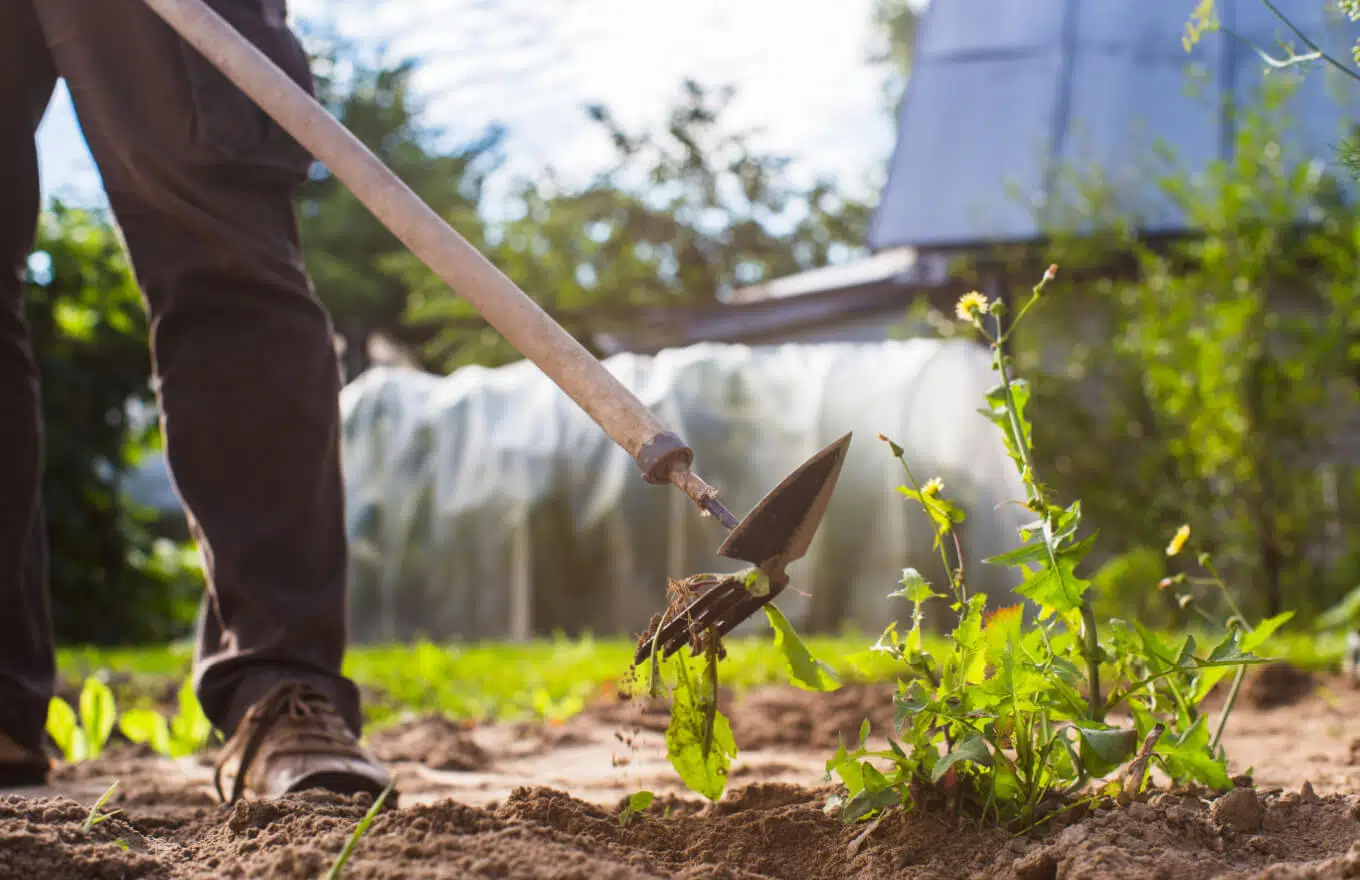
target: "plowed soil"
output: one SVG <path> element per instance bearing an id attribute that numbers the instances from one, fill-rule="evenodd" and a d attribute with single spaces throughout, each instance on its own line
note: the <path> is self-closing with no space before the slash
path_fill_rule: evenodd
<path id="1" fill-rule="evenodd" d="M 846 826 L 821 809 L 835 787 L 823 782 L 824 763 L 838 731 L 853 739 L 864 716 L 882 712 L 883 689 L 854 688 L 828 698 L 781 689 L 754 693 L 726 707 L 742 748 L 725 798 L 711 805 L 682 791 L 667 763 L 655 712 L 605 705 L 561 726 L 462 726 L 428 714 L 370 736 L 371 746 L 394 765 L 402 788 L 399 804 L 381 812 L 348 864 L 345 876 L 371 878 L 523 878 L 529 880 L 632 878 L 807 878 L 940 878 L 1360 878 L 1360 767 L 1356 763 L 1360 693 L 1335 680 L 1318 680 L 1280 669 L 1260 672 L 1246 691 L 1225 741 L 1237 773 L 1252 769 L 1255 784 L 1226 794 L 1158 789 L 1128 808 L 1098 810 L 1024 836 L 941 817 L 891 815 L 875 826 Z M 99 760 L 61 769 L 49 788 L 0 794 L 0 878 L 323 878 L 371 801 L 314 793 L 229 807 L 217 804 L 208 781 L 210 756 L 177 762 L 118 748 Z M 659 795 L 645 815 L 621 825 L 619 811 L 629 793 L 645 788 Z M 120 786 L 105 808 L 121 812 L 83 832 L 90 806 L 115 778 Z"/>

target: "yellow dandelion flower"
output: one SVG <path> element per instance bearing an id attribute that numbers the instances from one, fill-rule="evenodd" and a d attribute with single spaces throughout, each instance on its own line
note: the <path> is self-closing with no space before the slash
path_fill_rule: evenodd
<path id="1" fill-rule="evenodd" d="M 1166 549 L 1166 556 L 1174 556 L 1181 552 L 1189 538 L 1191 533 L 1189 524 L 1180 526 Z"/>
<path id="2" fill-rule="evenodd" d="M 956 314 L 961 321 L 976 322 L 981 315 L 988 313 L 990 305 L 986 296 L 978 291 L 973 291 L 963 295 L 959 300 L 956 307 Z"/>
<path id="3" fill-rule="evenodd" d="M 938 477 L 934 477 L 929 480 L 921 490 L 922 495 L 929 497 L 937 496 L 943 489 L 943 481 Z"/>

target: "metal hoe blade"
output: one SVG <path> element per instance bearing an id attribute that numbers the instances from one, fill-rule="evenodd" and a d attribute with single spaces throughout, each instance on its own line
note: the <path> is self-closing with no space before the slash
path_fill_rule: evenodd
<path id="1" fill-rule="evenodd" d="M 665 659 L 710 626 L 723 636 L 775 598 L 789 584 L 785 567 L 804 556 L 824 516 L 842 468 L 853 435 L 848 433 L 810 458 L 773 489 L 731 531 L 718 550 L 719 555 L 755 564 L 770 580 L 770 589 L 764 596 L 753 595 L 740 581 L 722 580 L 663 626 L 655 638 L 648 639 L 636 650 L 635 663 L 642 664 L 653 652 L 653 647 Z"/>

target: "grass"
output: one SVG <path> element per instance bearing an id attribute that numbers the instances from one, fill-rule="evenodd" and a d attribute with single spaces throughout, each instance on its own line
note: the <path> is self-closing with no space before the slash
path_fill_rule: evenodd
<path id="1" fill-rule="evenodd" d="M 437 710 L 456 720 L 563 720 L 580 711 L 591 699 L 608 694 L 628 669 L 633 649 L 632 639 L 547 639 L 524 643 L 439 643 L 424 641 L 401 645 L 353 646 L 343 668 L 361 687 L 382 693 L 384 699 L 367 705 L 369 721 L 378 726 L 405 711 Z M 92 674 L 110 673 L 122 707 L 125 693 L 142 696 L 155 691 L 167 692 L 190 673 L 192 647 L 178 643 L 144 648 L 97 649 L 85 646 L 60 650 L 58 664 L 65 680 L 77 684 Z M 900 672 L 888 657 L 865 652 L 877 636 L 849 631 L 843 634 L 806 636 L 804 640 L 814 656 L 828 664 L 847 681 L 889 681 Z M 723 684 L 737 691 L 788 681 L 781 652 L 766 634 L 727 641 L 730 659 L 724 662 Z M 1336 668 L 1345 647 L 1343 634 L 1316 635 L 1286 630 L 1275 635 L 1271 654 L 1314 672 Z M 928 636 L 926 649 L 943 649 L 942 641 L 933 646 Z"/>

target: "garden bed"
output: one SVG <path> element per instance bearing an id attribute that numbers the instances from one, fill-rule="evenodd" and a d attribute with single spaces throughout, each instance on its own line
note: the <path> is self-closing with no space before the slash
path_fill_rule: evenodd
<path id="1" fill-rule="evenodd" d="M 373 732 L 372 747 L 393 764 L 402 786 L 398 809 L 381 812 L 350 858 L 346 877 L 653 878 L 763 878 L 1168 877 L 1360 877 L 1360 780 L 1360 764 L 1352 764 L 1360 695 L 1336 679 L 1307 680 L 1258 669 L 1250 679 L 1225 741 L 1235 773 L 1253 770 L 1255 787 L 1224 794 L 1156 789 L 1131 806 L 1064 816 L 1026 836 L 956 820 L 946 815 L 891 815 L 870 832 L 868 824 L 847 825 L 822 810 L 834 788 L 821 779 L 838 731 L 853 740 L 862 719 L 885 706 L 881 686 L 851 686 L 830 695 L 763 687 L 724 707 L 742 744 L 724 798 L 713 806 L 685 791 L 665 758 L 664 715 L 606 701 L 561 724 L 460 724 L 431 714 Z M 122 745 L 100 759 L 60 768 L 50 788 L 0 795 L 0 877 L 323 877 L 370 803 L 313 793 L 272 802 L 219 806 L 210 791 L 210 754 L 173 761 Z M 643 815 L 621 825 L 618 817 L 629 795 L 643 789 L 658 796 Z M 120 784 L 104 809 L 123 811 L 83 832 L 91 806 L 115 779 Z"/>

